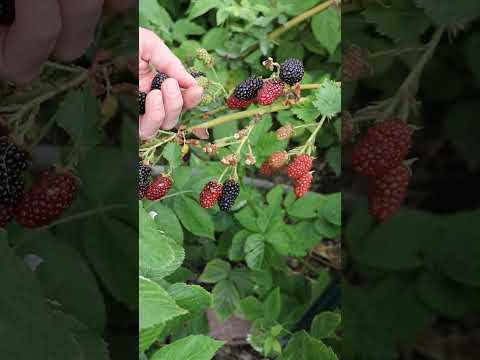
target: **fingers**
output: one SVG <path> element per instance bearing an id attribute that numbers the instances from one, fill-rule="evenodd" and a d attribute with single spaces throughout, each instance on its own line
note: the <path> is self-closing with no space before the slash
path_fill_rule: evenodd
<path id="1" fill-rule="evenodd" d="M 85 51 L 90 45 L 94 39 L 96 25 L 100 17 L 103 5 L 103 0 L 59 0 L 62 23 L 62 32 L 57 40 L 55 49 L 53 55 L 57 58 L 64 61 L 71 61 L 83 55 Z"/>
<path id="2" fill-rule="evenodd" d="M 165 118 L 163 124 L 160 126 L 164 129 L 168 130 L 173 128 L 177 123 L 183 107 L 183 99 L 182 94 L 180 90 L 179 83 L 174 79 L 170 78 L 165 80 L 162 86 L 161 90 L 163 95 L 163 99 L 165 110 Z"/>
<path id="3" fill-rule="evenodd" d="M 161 127 L 164 122 L 165 116 L 165 111 L 164 104 L 162 96 L 162 92 L 159 90 L 154 90 L 149 92 L 146 99 L 145 110 L 145 114 L 142 116 L 140 116 L 139 123 L 139 134 L 141 139 L 144 140 L 148 139 L 154 136 L 159 128 Z"/>
<path id="4" fill-rule="evenodd" d="M 184 108 L 186 110 L 191 109 L 198 105 L 201 101 L 203 92 L 203 88 L 197 85 L 188 89 L 183 92 L 183 96 Z"/>
<path id="5" fill-rule="evenodd" d="M 0 76 L 6 80 L 22 84 L 28 83 L 40 73 L 42 65 L 48 58 L 55 46 L 56 40 L 60 33 L 62 24 L 61 25 L 60 10 L 57 0 L 16 0 L 15 4 L 16 14 L 15 21 L 9 29 L 3 28 L 0 33 Z"/>
<path id="6" fill-rule="evenodd" d="M 175 79 L 181 87 L 187 89 L 196 85 L 196 81 L 185 69 L 180 61 L 157 36 L 156 34 L 143 28 L 139 28 L 139 64 L 144 63 L 151 64 L 155 67 L 157 71 L 164 72 L 170 77 Z"/>

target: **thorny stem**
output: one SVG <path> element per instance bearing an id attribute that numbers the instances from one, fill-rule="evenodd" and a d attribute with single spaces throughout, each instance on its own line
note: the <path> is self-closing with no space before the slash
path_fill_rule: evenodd
<path id="1" fill-rule="evenodd" d="M 237 120 L 251 117 L 256 115 L 261 116 L 265 114 L 270 113 L 276 112 L 290 108 L 292 105 L 275 104 L 263 107 L 234 113 L 221 116 L 215 119 L 206 122 L 201 124 L 195 125 L 187 129 L 186 132 L 190 132 L 194 129 L 199 129 L 203 128 L 206 129 L 221 125 L 229 122 Z M 305 101 L 305 98 L 301 98 L 299 103 Z"/>
<path id="2" fill-rule="evenodd" d="M 326 118 L 325 114 L 321 119 L 314 131 L 313 131 L 311 135 L 304 146 L 301 149 L 299 153 L 301 154 L 307 151 L 309 155 L 315 142 L 317 134 L 323 125 L 326 119 Z"/>
<path id="3" fill-rule="evenodd" d="M 408 48 L 394 49 L 376 52 L 368 54 L 368 58 L 372 59 L 373 58 L 381 57 L 386 56 L 397 56 L 405 53 L 414 52 L 420 52 L 425 51 L 426 47 L 419 47 L 415 48 Z"/>

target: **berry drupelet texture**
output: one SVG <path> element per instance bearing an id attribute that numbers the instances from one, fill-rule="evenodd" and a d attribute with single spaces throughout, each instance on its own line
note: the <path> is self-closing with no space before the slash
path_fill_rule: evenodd
<path id="1" fill-rule="evenodd" d="M 146 190 L 149 185 L 151 180 L 150 177 L 152 173 L 152 168 L 149 166 L 140 161 L 138 163 L 139 178 L 138 181 L 138 189 L 139 199 L 143 198 L 145 194 Z"/>
<path id="2" fill-rule="evenodd" d="M 155 76 L 152 81 L 151 88 L 151 90 L 161 90 L 161 87 L 163 83 L 168 77 L 169 76 L 164 73 L 160 72 L 158 72 Z"/>
<path id="3" fill-rule="evenodd" d="M 237 98 L 233 95 L 231 95 L 227 100 L 227 107 L 231 109 L 244 109 L 251 105 L 253 101 L 254 100 L 241 100 Z"/>
<path id="4" fill-rule="evenodd" d="M 289 157 L 288 153 L 285 151 L 280 151 L 276 152 L 273 152 L 268 159 L 268 163 L 271 168 L 275 170 L 281 169 L 283 167 L 287 164 Z"/>
<path id="5" fill-rule="evenodd" d="M 139 106 L 139 113 L 140 115 L 144 115 L 145 113 L 146 100 L 147 94 L 144 92 L 139 92 L 138 96 Z"/>
<path id="6" fill-rule="evenodd" d="M 304 75 L 304 67 L 302 61 L 294 58 L 291 58 L 284 61 L 280 66 L 280 71 L 279 75 L 281 80 L 290 85 L 294 85 L 302 80 Z"/>
<path id="7" fill-rule="evenodd" d="M 403 121 L 396 119 L 392 119 L 377 123 L 370 128 L 364 138 L 355 145 L 352 155 L 352 168 L 359 174 L 365 176 L 374 177 L 379 176 L 396 167 L 404 160 L 407 155 L 411 145 L 412 129 Z"/>
<path id="8" fill-rule="evenodd" d="M 60 173 L 53 170 L 48 170 L 41 174 L 36 180 L 28 193 L 26 193 L 15 209 L 15 220 L 21 225 L 28 228 L 35 228 L 48 225 L 60 217 L 63 212 L 71 206 L 78 192 L 78 182 L 76 178 L 69 173 L 65 172 Z"/>
<path id="9" fill-rule="evenodd" d="M 407 189 L 410 181 L 411 174 L 409 168 L 401 164 L 379 177 L 371 179 L 369 194 L 369 213 L 376 219 L 381 222 L 385 221 L 393 215 L 399 209 L 405 198 L 407 193 Z"/>
<path id="10" fill-rule="evenodd" d="M 300 198 L 304 196 L 308 191 L 311 185 L 312 179 L 313 181 L 313 177 L 312 173 L 308 172 L 299 178 L 295 180 L 294 185 L 294 192 L 297 198 Z"/>
<path id="11" fill-rule="evenodd" d="M 224 182 L 221 195 L 218 201 L 219 206 L 220 210 L 225 212 L 229 212 L 233 206 L 240 192 L 240 185 L 234 179 L 229 179 Z"/>
<path id="12" fill-rule="evenodd" d="M 211 181 L 205 185 L 200 194 L 200 203 L 201 207 L 206 209 L 211 208 L 216 204 L 222 193 L 222 185 L 215 181 Z"/>
<path id="13" fill-rule="evenodd" d="M 300 154 L 290 163 L 287 169 L 287 174 L 289 178 L 295 180 L 300 178 L 311 170 L 313 165 L 313 158 L 306 154 Z"/>
<path id="14" fill-rule="evenodd" d="M 170 189 L 172 185 L 172 181 L 171 177 L 163 175 L 159 175 L 159 176 L 155 178 L 151 184 L 149 185 L 144 194 L 145 198 L 149 200 L 154 201 L 162 199 L 166 195 Z"/>
<path id="15" fill-rule="evenodd" d="M 258 104 L 263 106 L 270 105 L 277 99 L 284 94 L 284 83 L 279 78 L 276 78 L 265 81 L 262 87 L 258 92 L 256 100 Z"/>
<path id="16" fill-rule="evenodd" d="M 240 100 L 252 100 L 256 98 L 258 92 L 263 84 L 263 80 L 259 78 L 255 77 L 251 77 L 238 84 L 234 91 L 233 95 Z"/>

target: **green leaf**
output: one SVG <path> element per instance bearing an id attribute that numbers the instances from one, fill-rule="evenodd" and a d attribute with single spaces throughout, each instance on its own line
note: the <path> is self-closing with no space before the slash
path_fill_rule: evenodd
<path id="1" fill-rule="evenodd" d="M 341 175 L 341 166 L 342 168 L 341 159 L 341 147 L 339 146 L 332 146 L 334 147 L 330 147 L 325 155 L 325 159 L 326 159 L 328 163 L 335 173 L 336 177 Z"/>
<path id="2" fill-rule="evenodd" d="M 332 118 L 338 114 L 341 110 L 341 88 L 335 82 L 330 80 L 327 80 L 322 83 L 320 88 L 315 93 L 316 100 L 312 103 L 322 114 L 328 118 Z"/>
<path id="3" fill-rule="evenodd" d="M 244 259 L 245 252 L 244 251 L 245 244 L 246 240 L 251 234 L 251 232 L 247 230 L 241 230 L 235 234 L 232 240 L 232 244 L 229 250 L 228 255 L 229 259 L 232 261 L 240 261 Z"/>
<path id="4" fill-rule="evenodd" d="M 182 247 L 172 239 L 164 235 L 157 230 L 154 222 L 150 215 L 146 213 L 142 206 L 139 209 L 139 224 L 140 228 L 139 241 L 139 270 L 141 275 L 150 279 L 159 280 L 175 272 L 181 265 L 185 257 L 185 253 Z"/>
<path id="5" fill-rule="evenodd" d="M 201 35 L 206 32 L 204 28 L 192 22 L 187 19 L 181 19 L 177 21 L 174 24 L 171 32 L 174 38 L 178 42 L 182 42 L 187 40 L 187 35 Z"/>
<path id="6" fill-rule="evenodd" d="M 189 19 L 193 19 L 202 15 L 206 13 L 212 9 L 217 7 L 221 5 L 221 2 L 218 0 L 197 0 L 194 2 L 192 2 L 193 6 L 191 6 L 187 13 L 188 13 Z"/>
<path id="7" fill-rule="evenodd" d="M 206 283 L 216 283 L 227 278 L 228 278 L 231 269 L 231 265 L 227 262 L 219 259 L 215 259 L 209 262 L 208 262 L 204 270 L 200 276 L 199 281 Z"/>
<path id="8" fill-rule="evenodd" d="M 298 118 L 302 120 L 306 123 L 309 124 L 309 123 L 313 123 L 320 117 L 322 113 L 317 107 L 313 105 L 312 100 L 307 100 L 293 107 L 292 106 L 292 111 Z"/>
<path id="9" fill-rule="evenodd" d="M 176 142 L 171 142 L 167 144 L 163 150 L 162 155 L 168 162 L 171 168 L 175 168 L 179 166 L 182 162 L 181 148 L 180 147 Z"/>
<path id="10" fill-rule="evenodd" d="M 341 22 L 339 13 L 337 10 L 337 8 L 332 6 L 327 10 L 321 12 L 313 17 L 311 24 L 312 30 L 315 37 L 327 50 L 331 54 L 333 54 L 335 50 L 340 43 L 341 39 Z"/>
<path id="11" fill-rule="evenodd" d="M 260 232 L 260 228 L 258 227 L 256 219 L 257 219 L 258 215 L 256 211 L 250 206 L 246 206 L 241 210 L 234 214 L 235 219 L 245 228 L 253 232 Z M 261 209 L 257 209 L 258 212 Z"/>
<path id="12" fill-rule="evenodd" d="M 340 325 L 341 321 L 341 317 L 339 313 L 334 312 L 330 311 L 326 311 L 317 315 L 313 320 L 311 327 L 311 335 L 316 338 L 320 340 L 326 338 L 335 336 L 335 332 Z"/>
<path id="13" fill-rule="evenodd" d="M 221 321 L 228 319 L 238 306 L 240 298 L 238 291 L 234 284 L 231 280 L 222 280 L 214 286 L 212 293 L 213 299 L 213 308 Z"/>
<path id="14" fill-rule="evenodd" d="M 214 239 L 214 225 L 211 218 L 205 209 L 201 208 L 197 202 L 189 198 L 182 196 L 176 196 L 174 202 L 174 210 L 184 227 L 193 234 L 202 237 Z"/>
<path id="15" fill-rule="evenodd" d="M 245 255 L 246 253 L 245 259 L 248 266 L 252 269 L 256 270 L 260 270 L 265 267 L 266 258 L 265 239 L 263 235 L 259 234 L 253 234 L 248 237 L 245 243 Z"/>
<path id="16" fill-rule="evenodd" d="M 387 7 L 382 4 L 375 3 L 370 5 L 362 14 L 367 22 L 376 26 L 376 30 L 381 34 L 386 36 L 397 42 L 415 41 L 427 30 L 430 25 L 428 19 L 422 11 L 415 7 L 414 2 L 410 0 L 398 0 L 393 2 Z"/>
<path id="17" fill-rule="evenodd" d="M 81 349 L 72 332 L 56 319 L 47 302 L 40 284 L 35 278 L 34 273 L 27 268 L 22 260 L 16 257 L 8 245 L 6 232 L 0 230 L 0 281 L 2 288 L 2 295 L 0 295 L 0 304 L 2 323 L 0 332 L 2 336 L 1 349 L 1 354 L 9 354 L 9 358 L 17 360 L 42 359 L 51 359 L 59 360 L 63 359 L 84 360 Z"/>
<path id="18" fill-rule="evenodd" d="M 155 342 L 162 331 L 164 327 L 162 326 L 164 325 L 160 325 L 146 329 L 140 330 L 139 333 L 139 352 L 142 352 L 146 350 Z"/>
<path id="19" fill-rule="evenodd" d="M 304 331 L 300 331 L 293 335 L 283 353 L 279 359 L 282 360 L 288 360 L 292 359 L 299 360 L 339 360 L 332 349 L 328 347 L 319 340 L 312 337 Z"/>
<path id="20" fill-rule="evenodd" d="M 318 215 L 318 211 L 323 205 L 324 200 L 324 196 L 317 193 L 309 192 L 303 198 L 298 199 L 287 208 L 288 215 L 301 219 L 307 219 L 316 218 Z"/>
<path id="21" fill-rule="evenodd" d="M 188 313 L 185 309 L 180 308 L 175 302 L 173 298 L 158 284 L 146 278 L 139 276 L 139 329 L 148 329 L 154 326 L 163 324 L 167 321 L 176 317 Z"/>
<path id="22" fill-rule="evenodd" d="M 264 311 L 265 315 L 264 316 L 267 321 L 272 321 L 277 320 L 280 315 L 282 307 L 282 301 L 280 293 L 280 288 L 277 287 L 277 288 L 272 291 L 267 298 L 264 304 Z"/>
<path id="23" fill-rule="evenodd" d="M 217 27 L 211 29 L 203 36 L 202 41 L 202 45 L 205 49 L 209 50 L 213 50 L 224 47 L 226 42 L 228 38 L 228 31 L 224 28 Z"/>
<path id="24" fill-rule="evenodd" d="M 333 224 L 340 226 L 341 224 L 341 193 L 330 194 L 325 196 L 320 210 L 322 215 L 325 219 Z"/>
<path id="25" fill-rule="evenodd" d="M 152 356 L 150 360 L 211 360 L 219 348 L 223 346 L 224 342 L 213 340 L 212 338 L 202 335 L 192 335 L 176 341 L 163 347 Z"/>
<path id="26" fill-rule="evenodd" d="M 189 285 L 182 283 L 178 283 L 170 286 L 167 290 L 169 294 L 181 308 L 185 309 L 191 313 L 197 312 L 201 312 L 206 311 L 210 307 L 212 302 L 212 298 L 211 294 L 202 287 L 198 285 Z"/>
<path id="27" fill-rule="evenodd" d="M 264 306 L 256 297 L 252 296 L 248 296 L 240 301 L 237 309 L 236 314 L 243 319 L 251 321 L 264 317 Z"/>
<path id="28" fill-rule="evenodd" d="M 100 124 L 100 118 L 95 96 L 92 93 L 89 87 L 85 87 L 81 89 L 68 92 L 63 101 L 59 106 L 58 110 L 54 116 L 56 123 L 68 133 L 75 148 L 80 149 L 84 151 L 97 145 L 101 140 L 103 135 Z"/>
<path id="29" fill-rule="evenodd" d="M 480 4 L 478 1 L 464 0 L 458 0 L 453 3 L 449 0 L 417 0 L 416 2 L 417 6 L 424 8 L 427 14 L 437 25 L 446 26 L 458 25 L 472 20 L 480 16 Z"/>
<path id="30" fill-rule="evenodd" d="M 19 245 L 16 249 L 16 254 L 21 257 L 32 256 L 40 257 L 41 261 L 34 274 L 42 286 L 45 296 L 52 300 L 62 304 L 62 311 L 72 315 L 93 330 L 100 332 L 104 330 L 106 317 L 104 301 L 96 280 L 95 276 L 82 256 L 73 248 L 46 232 L 25 232 L 18 241 Z"/>
<path id="31" fill-rule="evenodd" d="M 182 228 L 180 223 L 177 217 L 173 211 L 169 208 L 165 206 L 160 202 L 154 202 L 152 207 L 151 207 L 150 211 L 154 211 L 157 215 L 155 215 L 154 220 L 156 227 L 162 231 L 166 236 L 171 238 L 182 245 L 183 239 L 184 237 Z"/>

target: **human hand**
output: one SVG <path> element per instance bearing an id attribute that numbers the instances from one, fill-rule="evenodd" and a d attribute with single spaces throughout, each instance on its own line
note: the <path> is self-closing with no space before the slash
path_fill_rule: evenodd
<path id="1" fill-rule="evenodd" d="M 94 40 L 96 26 L 101 14 L 104 1 L 100 0 L 15 0 L 15 21 L 9 26 L 0 26 L 0 48 L 4 50 L 0 54 L 0 80 L 11 81 L 18 84 L 26 84 L 38 76 L 44 63 L 52 56 L 61 61 L 71 61 L 81 56 Z M 105 5 L 114 10 L 121 10 L 135 5 L 136 1 L 130 0 L 105 0 Z"/>
<path id="2" fill-rule="evenodd" d="M 196 81 L 185 69 L 181 62 L 153 32 L 139 27 L 139 91 L 148 93 L 146 100 L 145 110 L 145 114 L 139 117 L 139 133 L 141 139 L 147 139 L 155 135 L 156 131 L 161 128 L 167 130 L 172 128 L 176 125 L 182 110 L 190 109 L 197 105 L 201 100 L 203 89 L 197 85 Z M 157 71 L 165 73 L 170 77 L 162 83 L 161 90 L 154 90 L 150 91 L 152 81 Z"/>

